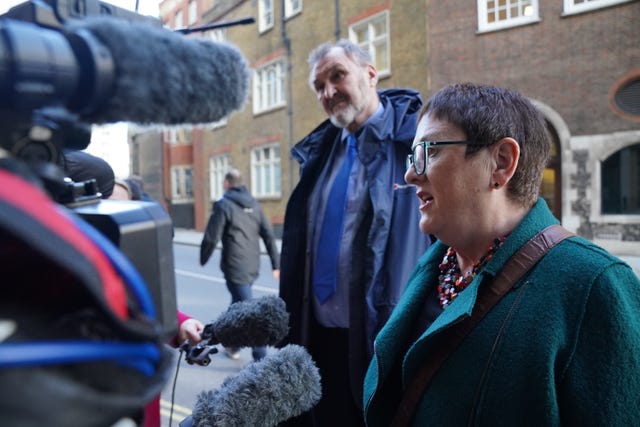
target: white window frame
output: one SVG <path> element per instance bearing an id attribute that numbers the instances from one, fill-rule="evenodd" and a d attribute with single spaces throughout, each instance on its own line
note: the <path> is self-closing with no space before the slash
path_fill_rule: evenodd
<path id="1" fill-rule="evenodd" d="M 223 183 L 225 175 L 229 170 L 231 166 L 230 154 L 220 154 L 209 157 L 209 171 L 210 193 L 210 200 L 218 200 L 224 193 Z"/>
<path id="2" fill-rule="evenodd" d="M 563 15 L 568 15 L 581 13 L 590 11 L 615 5 L 624 3 L 628 3 L 635 0 L 583 0 L 583 2 L 579 4 L 576 4 L 575 0 L 563 0 Z"/>
<path id="3" fill-rule="evenodd" d="M 191 131 L 185 128 L 181 127 L 172 127 L 165 130 L 165 140 L 172 146 L 186 144 L 191 144 Z"/>
<path id="4" fill-rule="evenodd" d="M 224 43 L 228 42 L 227 28 L 219 28 L 215 29 L 209 30 L 205 33 L 213 42 Z"/>
<path id="5" fill-rule="evenodd" d="M 194 197 L 193 188 L 193 167 L 189 165 L 183 165 L 179 166 L 171 166 L 171 186 L 172 202 L 188 202 L 193 201 Z"/>
<path id="6" fill-rule="evenodd" d="M 391 48 L 389 11 L 385 10 L 349 26 L 349 37 L 351 41 L 355 43 L 361 48 L 370 54 L 380 77 L 384 77 L 391 74 Z M 380 64 L 383 63 L 380 57 L 379 47 L 383 45 L 386 46 L 386 51 L 384 61 L 389 66 L 382 68 Z M 375 24 L 382 22 L 386 30 L 386 33 L 376 35 L 374 30 Z M 367 33 L 366 40 L 360 40 L 356 37 L 361 30 Z"/>
<path id="7" fill-rule="evenodd" d="M 227 28 L 219 28 L 211 30 L 205 32 L 206 36 L 214 42 L 219 43 L 227 43 L 228 41 Z M 209 129 L 216 129 L 225 126 L 228 122 L 228 117 L 224 117 L 216 122 L 211 123 L 206 126 Z"/>
<path id="8" fill-rule="evenodd" d="M 188 25 L 191 25 L 196 23 L 198 19 L 198 9 L 197 0 L 190 0 L 188 6 Z"/>
<path id="9" fill-rule="evenodd" d="M 179 141 L 178 140 L 178 133 L 176 128 L 170 128 L 165 131 L 165 141 L 167 141 L 169 145 L 177 145 Z"/>
<path id="10" fill-rule="evenodd" d="M 530 3 L 531 13 L 528 17 L 524 15 L 493 22 L 489 22 L 487 18 L 489 12 L 487 3 L 491 1 L 496 6 L 499 0 L 478 0 L 478 32 L 486 32 L 493 31 L 524 25 L 540 21 L 539 12 L 539 0 L 506 0 L 507 5 L 505 6 L 507 13 L 510 13 L 511 6 Z"/>
<path id="11" fill-rule="evenodd" d="M 283 58 L 279 58 L 264 65 L 254 70 L 253 83 L 253 113 L 257 114 L 272 110 L 286 105 L 285 82 L 285 63 Z"/>
<path id="12" fill-rule="evenodd" d="M 284 0 L 284 5 L 285 19 L 291 18 L 292 17 L 302 12 L 302 0 Z"/>
<path id="13" fill-rule="evenodd" d="M 274 0 L 258 0 L 258 14 L 259 18 L 258 22 L 259 32 L 262 33 L 270 29 L 274 26 Z"/>
<path id="14" fill-rule="evenodd" d="M 251 151 L 251 184 L 252 194 L 257 198 L 277 198 L 281 197 L 281 169 L 280 148 L 278 144 L 272 145 L 265 145 L 253 148 Z"/>
<path id="15" fill-rule="evenodd" d="M 215 122 L 210 123 L 205 126 L 208 129 L 213 130 L 224 127 L 228 124 L 228 117 L 223 117 L 223 118 Z"/>

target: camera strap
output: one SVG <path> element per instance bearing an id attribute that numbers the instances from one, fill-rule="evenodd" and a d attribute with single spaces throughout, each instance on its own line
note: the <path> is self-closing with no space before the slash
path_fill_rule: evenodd
<path id="1" fill-rule="evenodd" d="M 27 181 L 8 171 L 0 169 L 0 180 L 3 184 L 0 188 L 0 227 L 11 231 L 30 248 L 34 251 L 33 256 L 42 256 L 63 267 L 87 286 L 97 303 L 111 316 L 115 314 L 120 321 L 127 317 L 127 292 L 121 279 L 105 257 L 74 223 L 66 209 L 56 204 L 41 190 Z M 103 288 L 103 284 L 108 284 L 108 289 Z"/>

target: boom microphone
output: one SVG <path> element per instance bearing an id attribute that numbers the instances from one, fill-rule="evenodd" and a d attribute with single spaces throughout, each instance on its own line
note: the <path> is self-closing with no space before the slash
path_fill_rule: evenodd
<path id="1" fill-rule="evenodd" d="M 181 426 L 192 425 L 196 427 L 267 426 L 275 426 L 310 409 L 321 399 L 321 388 L 319 371 L 311 358 L 304 348 L 296 345 L 288 345 L 262 359 L 249 365 L 235 376 L 227 378 L 217 390 L 201 392 L 198 396 L 191 418 L 192 423 L 182 421 Z"/>
<path id="2" fill-rule="evenodd" d="M 96 16 L 81 20 L 71 20 L 59 31 L 40 27 L 31 23 L 0 18 L 0 109 L 28 111 L 35 108 L 62 105 L 84 122 L 98 124 L 125 121 L 143 124 L 193 124 L 214 122 L 243 107 L 247 96 L 249 73 L 245 58 L 235 46 L 198 38 L 189 38 L 161 27 L 105 16 Z"/>
<path id="3" fill-rule="evenodd" d="M 113 57 L 116 71 L 115 90 L 107 105 L 98 111 L 83 115 L 91 123 L 107 123 L 124 120 L 143 123 L 159 123 L 172 124 L 214 122 L 241 108 L 246 98 L 249 75 L 245 60 L 239 51 L 230 45 L 194 38 L 188 38 L 166 29 L 105 17 L 98 17 L 79 21 L 69 28 L 79 30 L 86 29 L 105 45 Z"/>
<path id="4" fill-rule="evenodd" d="M 284 301 L 276 296 L 267 296 L 259 298 L 237 302 L 230 305 L 227 311 L 221 314 L 211 325 L 212 339 L 215 343 L 219 343 L 226 347 L 236 348 L 243 347 L 257 347 L 277 344 L 287 335 L 289 318 Z"/>

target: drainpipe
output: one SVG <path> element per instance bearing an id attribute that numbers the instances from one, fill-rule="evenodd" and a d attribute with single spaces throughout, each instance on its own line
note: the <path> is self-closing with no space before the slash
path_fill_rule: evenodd
<path id="1" fill-rule="evenodd" d="M 334 2 L 335 6 L 335 37 L 336 41 L 340 39 L 341 35 L 340 16 L 340 2 L 339 0 L 335 0 Z"/>
<path id="2" fill-rule="evenodd" d="M 293 107 L 292 68 L 292 56 L 291 41 L 286 32 L 285 9 L 285 0 L 281 0 L 281 32 L 282 42 L 286 50 L 287 64 L 287 107 L 288 133 L 288 145 L 289 149 L 287 153 L 290 157 L 290 153 L 294 143 L 293 136 Z M 294 161 L 289 157 L 289 194 L 293 193 L 294 185 Z"/>

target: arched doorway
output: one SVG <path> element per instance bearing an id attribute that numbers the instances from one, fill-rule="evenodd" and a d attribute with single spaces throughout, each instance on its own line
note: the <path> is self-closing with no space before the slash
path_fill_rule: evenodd
<path id="1" fill-rule="evenodd" d="M 547 203 L 555 217 L 560 220 L 562 219 L 562 180 L 561 167 L 560 144 L 558 135 L 554 127 L 547 121 L 547 125 L 552 141 L 548 163 L 543 173 L 543 177 L 540 189 L 540 195 Z"/>

